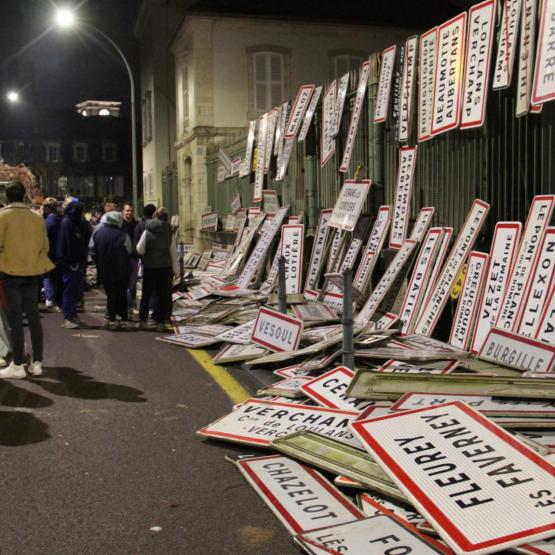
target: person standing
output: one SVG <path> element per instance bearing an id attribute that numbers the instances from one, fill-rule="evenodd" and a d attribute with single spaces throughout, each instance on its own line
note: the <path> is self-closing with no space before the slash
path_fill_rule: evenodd
<path id="1" fill-rule="evenodd" d="M 49 242 L 43 218 L 23 202 L 26 194 L 25 186 L 17 181 L 7 186 L 5 192 L 8 206 L 0 210 L 0 281 L 8 324 L 11 338 L 13 359 L 8 367 L 0 370 L 0 378 L 26 378 L 24 359 L 24 338 L 23 313 L 27 318 L 30 331 L 32 347 L 32 359 L 27 371 L 32 375 L 42 375 L 43 347 L 43 335 L 39 311 L 37 293 L 37 284 L 40 277 L 53 269 L 54 265 L 49 257 Z"/>
<path id="2" fill-rule="evenodd" d="M 82 222 L 83 206 L 79 201 L 72 200 L 65 206 L 57 241 L 57 251 L 58 265 L 62 280 L 63 288 L 63 306 L 64 320 L 62 327 L 73 329 L 77 328 L 82 324 L 77 317 L 77 308 L 80 298 L 82 275 L 81 265 L 83 256 Z"/>
<path id="3" fill-rule="evenodd" d="M 146 329 L 151 297 L 153 292 L 157 295 L 158 303 L 154 315 L 157 331 L 172 331 L 170 320 L 172 303 L 171 292 L 173 277 L 178 272 L 177 255 L 175 241 L 168 219 L 168 214 L 165 208 L 161 207 L 155 213 L 155 217 L 146 222 L 146 228 L 137 245 L 137 253 L 142 256 L 143 270 L 143 282 L 139 316 L 140 320 L 139 327 Z"/>
<path id="4" fill-rule="evenodd" d="M 127 300 L 127 288 L 129 280 L 129 274 L 130 264 L 129 260 L 132 248 L 132 243 L 126 231 L 122 229 L 123 223 L 122 213 L 112 211 L 105 214 L 105 223 L 93 236 L 90 243 L 91 253 L 96 263 L 99 283 L 103 284 L 107 297 L 107 309 L 108 317 L 105 328 L 113 330 L 119 326 L 115 318 L 120 317 L 119 327 L 125 329 L 128 321 Z"/>
<path id="5" fill-rule="evenodd" d="M 42 204 L 42 212 L 45 219 L 45 223 L 49 244 L 48 257 L 55 266 L 56 262 L 57 239 L 62 217 L 61 216 L 59 204 L 55 198 L 49 197 L 44 200 Z M 62 310 L 57 306 L 60 282 L 58 272 L 56 267 L 43 277 L 43 284 L 45 296 L 45 303 L 47 310 L 54 311 Z"/>
<path id="6" fill-rule="evenodd" d="M 129 203 L 124 203 L 122 214 L 123 218 L 123 229 L 128 235 L 132 244 L 132 250 L 129 265 L 129 281 L 127 291 L 128 310 L 132 310 L 136 309 L 136 299 L 138 272 L 138 267 L 139 259 L 136 251 L 134 242 L 135 232 L 138 223 L 134 216 L 134 209 L 133 205 Z"/>

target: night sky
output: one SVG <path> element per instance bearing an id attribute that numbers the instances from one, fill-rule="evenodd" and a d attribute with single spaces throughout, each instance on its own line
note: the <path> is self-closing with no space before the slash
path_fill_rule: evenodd
<path id="1" fill-rule="evenodd" d="M 124 114 L 129 115 L 129 85 L 127 73 L 117 54 L 82 29 L 64 31 L 52 27 L 55 6 L 73 6 L 82 19 L 101 29 L 113 39 L 125 53 L 135 70 L 137 90 L 140 90 L 138 62 L 139 45 L 132 32 L 139 0 L 0 0 L 0 119 L 5 110 L 14 110 L 5 101 L 6 91 L 13 88 L 21 91 L 22 99 L 18 109 L 32 114 L 31 107 L 40 111 L 72 110 L 76 103 L 91 99 L 124 101 Z M 408 27 L 421 30 L 442 22 L 473 4 L 472 0 L 307 0 L 282 0 L 276 3 L 269 0 L 179 0 L 184 5 L 195 11 L 235 15 L 251 14 L 261 16 L 372 23 Z M 178 0 L 166 0 L 174 4 Z"/>
<path id="2" fill-rule="evenodd" d="M 53 0 L 0 0 L 0 77 L 1 91 L 0 102 L 5 103 L 4 96 L 7 89 L 13 88 L 21 90 L 22 105 L 34 106 L 40 109 L 64 110 L 71 109 L 78 102 L 90 99 L 119 100 L 125 103 L 128 111 L 129 93 L 129 82 L 126 70 L 117 54 L 103 44 L 98 42 L 85 30 L 69 30 L 51 29 L 55 4 Z M 139 88 L 138 71 L 138 44 L 132 33 L 137 0 L 75 0 L 73 4 L 80 18 L 101 29 L 117 43 L 136 70 L 136 83 Z M 64 1 L 60 6 L 72 6 L 70 2 Z"/>

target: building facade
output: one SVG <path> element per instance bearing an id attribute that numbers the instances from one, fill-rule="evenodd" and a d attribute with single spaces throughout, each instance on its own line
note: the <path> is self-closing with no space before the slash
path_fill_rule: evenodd
<path id="1" fill-rule="evenodd" d="M 183 239 L 201 246 L 200 217 L 208 208 L 206 153 L 209 146 L 224 143 L 244 134 L 249 122 L 294 96 L 301 85 L 307 83 L 323 83 L 359 66 L 370 52 L 379 50 L 406 36 L 406 30 L 360 25 L 321 23 L 243 17 L 215 16 L 188 13 L 179 28 L 171 47 L 175 60 L 176 110 L 176 160 L 178 173 L 179 211 Z"/>

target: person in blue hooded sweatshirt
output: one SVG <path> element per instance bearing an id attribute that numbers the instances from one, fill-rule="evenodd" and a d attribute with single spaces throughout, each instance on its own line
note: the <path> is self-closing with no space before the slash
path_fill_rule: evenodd
<path id="1" fill-rule="evenodd" d="M 111 330 L 118 329 L 127 329 L 128 314 L 127 303 L 127 289 L 130 271 L 130 257 L 132 250 L 132 242 L 126 230 L 123 229 L 123 218 L 121 212 L 111 211 L 104 215 L 104 224 L 96 230 L 89 243 L 90 250 L 97 267 L 98 282 L 104 286 L 107 298 L 107 309 L 108 317 L 105 327 Z M 115 320 L 119 316 L 119 323 Z"/>
<path id="2" fill-rule="evenodd" d="M 48 256 L 54 265 L 57 263 L 57 240 L 60 224 L 62 219 L 60 207 L 58 202 L 55 198 L 49 197 L 44 200 L 42 204 L 42 211 L 45 222 L 49 244 Z M 46 308 L 50 311 L 62 311 L 57 305 L 59 297 L 60 281 L 57 267 L 46 274 L 43 279 L 43 284 L 45 295 L 45 302 Z"/>
<path id="3" fill-rule="evenodd" d="M 64 320 L 62 327 L 73 329 L 80 327 L 82 323 L 77 317 L 77 308 L 80 298 L 82 276 L 82 258 L 83 242 L 81 221 L 84 209 L 83 204 L 76 200 L 72 200 L 65 206 L 57 240 L 57 251 L 58 267 L 60 272 L 63 290 L 62 297 Z"/>

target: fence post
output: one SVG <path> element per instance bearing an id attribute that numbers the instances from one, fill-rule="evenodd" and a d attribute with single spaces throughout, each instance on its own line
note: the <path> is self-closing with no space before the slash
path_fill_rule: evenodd
<path id="1" fill-rule="evenodd" d="M 343 313 L 342 317 L 343 339 L 342 365 L 354 371 L 354 351 L 353 328 L 353 311 L 352 307 L 353 303 L 352 278 L 352 270 L 348 268 L 343 271 Z"/>
<path id="2" fill-rule="evenodd" d="M 184 243 L 180 242 L 178 246 L 179 266 L 179 292 L 185 292 L 184 279 Z"/>
<path id="3" fill-rule="evenodd" d="M 287 312 L 287 302 L 286 283 L 285 268 L 286 260 L 284 256 L 280 256 L 278 260 L 278 293 L 279 311 L 284 314 L 288 313 Z"/>

